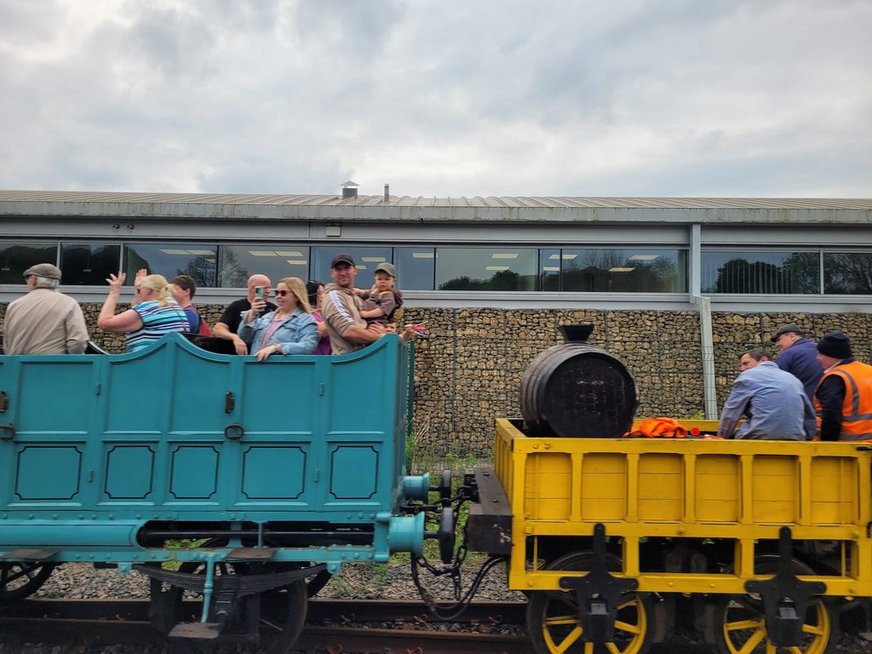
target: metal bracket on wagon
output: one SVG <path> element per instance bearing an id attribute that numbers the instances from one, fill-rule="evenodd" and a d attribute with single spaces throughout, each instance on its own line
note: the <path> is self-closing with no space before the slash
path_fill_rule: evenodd
<path id="1" fill-rule="evenodd" d="M 469 508 L 466 532 L 468 545 L 473 551 L 486 552 L 492 555 L 507 556 L 511 554 L 511 538 L 513 513 L 507 497 L 492 466 L 486 465 L 475 466 L 474 474 L 467 474 L 464 486 L 468 488 L 474 499 Z"/>
<path id="2" fill-rule="evenodd" d="M 582 577 L 562 577 L 559 581 L 560 587 L 569 590 L 575 590 L 579 612 L 579 621 L 582 627 L 585 641 L 597 644 L 611 643 L 614 639 L 614 629 L 618 605 L 623 594 L 635 590 L 638 586 L 638 579 L 616 577 L 609 572 L 605 552 L 605 526 L 599 522 L 594 528 L 593 546 L 594 554 L 588 574 Z"/>
<path id="3" fill-rule="evenodd" d="M 792 570 L 792 554 L 791 533 L 789 527 L 781 527 L 779 534 L 779 556 L 777 573 L 771 579 L 763 581 L 748 580 L 745 585 L 746 592 L 760 594 L 763 604 L 763 609 L 768 637 L 775 647 L 795 647 L 800 646 L 805 615 L 813 597 L 822 594 L 826 591 L 826 584 L 819 582 L 806 582 L 798 579 Z"/>
<path id="4" fill-rule="evenodd" d="M 11 440 L 15 438 L 16 431 L 12 424 L 2 424 L 0 427 L 0 440 Z"/>

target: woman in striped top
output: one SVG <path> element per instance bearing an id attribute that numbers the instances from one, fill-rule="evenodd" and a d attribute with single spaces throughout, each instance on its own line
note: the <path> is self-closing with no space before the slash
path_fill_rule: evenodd
<path id="1" fill-rule="evenodd" d="M 157 274 L 137 276 L 135 283 L 135 296 L 130 308 L 115 316 L 115 311 L 126 275 L 120 271 L 118 276 L 111 274 L 107 280 L 110 286 L 109 293 L 98 317 L 98 327 L 108 332 L 125 333 L 128 351 L 135 352 L 149 345 L 169 332 L 187 332 L 188 324 L 184 310 L 169 296 L 167 279 Z"/>

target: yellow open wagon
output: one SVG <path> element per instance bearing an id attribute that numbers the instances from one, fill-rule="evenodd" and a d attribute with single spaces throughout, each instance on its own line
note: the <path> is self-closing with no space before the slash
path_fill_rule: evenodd
<path id="1" fill-rule="evenodd" d="M 502 540 L 510 544 L 509 587 L 529 595 L 528 623 L 536 651 L 638 653 L 662 638 L 675 617 L 675 607 L 692 606 L 694 618 L 710 642 L 726 653 L 790 651 L 811 654 L 824 652 L 837 626 L 839 608 L 852 600 L 872 597 L 872 480 L 872 444 L 850 442 L 742 441 L 698 438 L 564 438 L 528 437 L 517 422 L 501 419 L 497 421 L 493 471 L 479 469 L 477 477 L 496 506 L 502 489 L 508 509 L 502 519 L 507 532 Z M 493 510 L 476 505 L 471 512 L 471 543 L 495 524 Z M 699 421 L 685 424 L 708 432 L 715 424 Z"/>

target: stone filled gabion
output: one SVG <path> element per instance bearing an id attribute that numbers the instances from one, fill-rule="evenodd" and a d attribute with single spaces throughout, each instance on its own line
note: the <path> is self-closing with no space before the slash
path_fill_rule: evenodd
<path id="1" fill-rule="evenodd" d="M 418 340 L 415 364 L 415 414 L 413 424 L 416 442 L 435 454 L 460 453 L 489 457 L 492 448 L 494 420 L 498 417 L 520 418 L 518 395 L 524 369 L 543 349 L 564 342 L 558 327 L 565 324 L 593 324 L 589 342 L 619 359 L 635 378 L 639 399 L 638 416 L 701 416 L 703 409 L 703 360 L 713 361 L 718 407 L 723 403 L 738 373 L 739 354 L 752 347 L 766 347 L 775 357 L 778 352 L 768 338 L 774 329 L 785 323 L 795 323 L 807 330 L 808 337 L 816 340 L 827 331 L 840 330 L 851 336 L 855 354 L 861 361 L 871 361 L 872 343 L 865 335 L 872 332 L 872 314 L 736 313 L 712 312 L 713 352 L 701 351 L 699 314 L 691 311 L 564 309 L 432 308 L 407 308 L 405 317 L 408 322 L 427 322 L 428 338 Z M 82 306 L 93 341 L 110 352 L 124 352 L 124 335 L 105 333 L 95 327 L 101 304 L 91 303 Z M 197 305 L 209 325 L 217 321 L 223 311 L 224 305 Z M 6 306 L 0 303 L 0 330 Z"/>

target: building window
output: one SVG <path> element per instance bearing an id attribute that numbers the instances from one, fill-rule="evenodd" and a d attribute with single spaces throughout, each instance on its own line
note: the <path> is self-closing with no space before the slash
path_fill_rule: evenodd
<path id="1" fill-rule="evenodd" d="M 716 251 L 704 250 L 701 255 L 701 291 L 707 293 L 744 294 L 820 294 L 820 252 L 762 251 Z"/>
<path id="2" fill-rule="evenodd" d="M 132 286 L 136 272 L 140 269 L 146 269 L 149 274 L 161 274 L 169 280 L 180 274 L 187 274 L 194 279 L 198 287 L 214 287 L 216 282 L 217 245 L 157 243 L 136 243 L 124 245 L 124 269 L 127 275 L 126 284 Z"/>
<path id="3" fill-rule="evenodd" d="M 853 295 L 865 295 L 872 294 L 872 253 L 824 252 L 823 257 L 824 279 L 824 294 Z"/>
<path id="4" fill-rule="evenodd" d="M 35 242 L 31 243 L 13 242 L 0 242 L 0 283 L 20 285 L 24 283 L 23 272 L 32 266 L 41 263 L 50 263 L 56 266 L 58 258 L 58 248 L 57 243 Z M 66 284 L 66 278 L 61 281 Z"/>
<path id="5" fill-rule="evenodd" d="M 433 290 L 435 275 L 435 247 L 396 247 L 394 251 L 394 257 L 393 261 L 397 268 L 397 287 L 408 290 Z"/>
<path id="6" fill-rule="evenodd" d="M 629 292 L 682 293 L 687 291 L 686 251 L 675 249 L 650 249 L 634 247 L 621 249 L 607 248 L 583 249 L 564 249 L 550 252 L 542 271 L 552 273 L 553 268 L 559 266 L 561 271 L 561 291 L 600 292 Z"/>
<path id="7" fill-rule="evenodd" d="M 538 250 L 531 248 L 519 248 L 508 246 L 485 248 L 436 248 L 436 285 L 438 290 L 513 291 L 537 291 Z"/>
<path id="8" fill-rule="evenodd" d="M 308 280 L 310 249 L 307 245 L 219 245 L 218 286 L 226 288 L 245 288 L 249 277 L 254 274 L 263 274 L 269 277 L 274 287 L 283 277 L 298 277 L 304 281 Z"/>
<path id="9" fill-rule="evenodd" d="M 121 266 L 121 244 L 114 244 L 94 245 L 82 243 L 62 243 L 61 248 L 61 266 L 64 284 L 75 285 L 105 285 L 109 274 L 117 274 Z"/>
<path id="10" fill-rule="evenodd" d="M 539 278 L 539 288 L 544 291 L 549 291 L 556 292 L 561 290 L 561 249 L 541 249 L 539 252 L 539 263 L 540 267 Z"/>
<path id="11" fill-rule="evenodd" d="M 384 262 L 391 262 L 392 251 L 391 247 L 378 247 L 318 246 L 312 248 L 312 266 L 310 270 L 310 279 L 321 281 L 325 283 L 331 282 L 330 269 L 330 263 L 333 257 L 340 253 L 347 253 L 351 255 L 357 266 L 358 271 L 354 283 L 359 288 L 367 288 L 372 286 L 374 282 L 374 271 L 378 264 Z M 398 278 L 397 288 L 402 288 L 402 284 Z"/>

